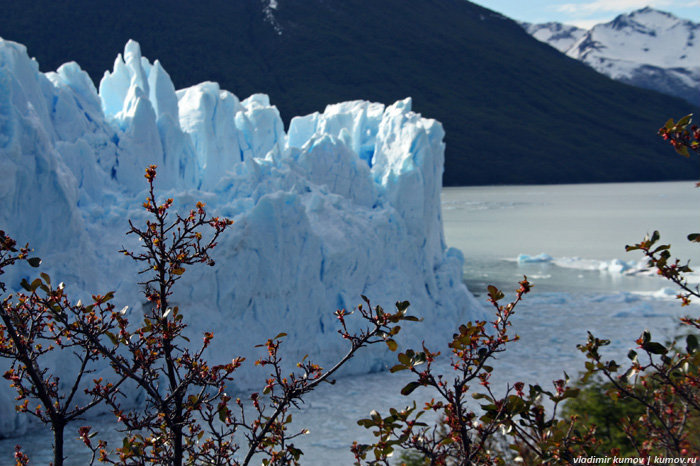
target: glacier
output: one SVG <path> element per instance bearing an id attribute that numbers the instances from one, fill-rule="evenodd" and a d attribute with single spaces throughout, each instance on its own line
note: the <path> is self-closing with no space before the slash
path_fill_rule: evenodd
<path id="1" fill-rule="evenodd" d="M 289 362 L 308 354 L 323 366 L 347 349 L 336 331 L 335 309 L 356 307 L 362 294 L 389 310 L 397 300 L 410 300 L 412 314 L 424 318 L 423 323 L 403 326 L 401 345 L 435 344 L 445 339 L 459 321 L 483 317 L 483 310 L 462 282 L 463 254 L 445 244 L 440 207 L 444 153 L 442 124 L 412 112 L 410 98 L 390 105 L 358 101 L 329 105 L 324 112 L 293 118 L 286 129 L 279 113 L 263 93 L 242 100 L 210 81 L 177 91 L 162 64 L 143 57 L 138 43 L 130 40 L 97 87 L 77 63 L 66 63 L 53 72 L 43 73 L 22 44 L 0 39 L 0 222 L 0 227 L 21 243 L 29 242 L 43 262 L 40 269 L 65 284 L 74 297 L 115 290 L 117 306 L 129 305 L 131 320 L 139 317 L 143 305 L 136 265 L 116 251 L 139 246 L 126 236 L 127 219 L 144 220 L 145 166 L 158 165 L 157 194 L 175 198 L 175 208 L 187 211 L 201 199 L 211 214 L 231 217 L 236 223 L 226 232 L 213 253 L 216 267 L 191 267 L 179 283 L 174 299 L 186 316 L 192 336 L 213 329 L 216 335 L 207 356 L 212 362 L 229 360 L 234 355 L 254 357 L 253 346 L 284 330 Z M 5 383 L 0 384 L 0 436 L 21 434 L 27 427 L 27 419 L 14 413 L 14 391 Z M 353 358 L 347 374 L 381 370 L 396 357 L 385 348 L 372 347 Z M 264 375 L 248 360 L 239 373 L 235 384 L 242 389 L 256 386 Z M 10 269 L 3 279 L 14 289 L 34 271 L 21 268 Z M 59 363 L 64 374 L 71 370 L 69 362 Z"/>

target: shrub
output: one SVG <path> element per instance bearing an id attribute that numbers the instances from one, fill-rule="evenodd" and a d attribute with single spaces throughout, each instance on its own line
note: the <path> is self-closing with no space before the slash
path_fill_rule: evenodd
<path id="1" fill-rule="evenodd" d="M 600 350 L 611 342 L 589 334 L 588 341 L 577 348 L 586 355 L 585 371 L 572 387 L 567 377 L 553 382 L 554 390 L 548 391 L 531 384 L 527 390 L 521 382 L 506 387 L 504 395 L 497 396 L 490 386 L 490 359 L 514 338 L 508 335 L 509 317 L 531 285 L 524 279 L 514 301 L 504 306 L 498 303 L 505 295 L 494 287 L 489 287 L 489 300 L 495 308 L 494 331 L 486 332 L 486 322 L 467 322 L 449 341 L 455 378 L 433 373 L 432 363 L 439 354 L 424 348 L 421 353 L 410 350 L 400 354 L 392 371 L 409 370 L 417 377 L 400 391 L 406 396 L 419 387 L 429 387 L 438 398 L 419 410 L 415 405 L 403 410 L 391 408 L 385 417 L 376 412 L 357 423 L 373 431 L 378 441 L 364 445 L 356 443 L 351 447 L 358 464 L 390 464 L 389 459 L 396 449 L 403 449 L 401 464 L 459 465 L 523 464 L 575 464 L 575 458 L 596 455 L 636 455 L 649 464 L 653 455 L 697 458 L 700 454 L 700 380 L 699 319 L 688 317 L 681 320 L 687 331 L 682 344 L 675 341 L 665 345 L 653 340 L 650 332 L 644 332 L 636 341 L 638 348 L 629 352 L 629 365 L 625 368 L 613 360 L 604 360 Z M 639 250 L 646 256 L 649 266 L 679 287 L 678 297 L 684 306 L 700 296 L 700 287 L 689 285 L 685 275 L 692 271 L 688 264 L 672 258 L 669 245 L 659 244 L 660 234 L 655 232 L 640 243 L 626 247 L 628 251 Z M 682 155 L 689 157 L 691 151 L 700 154 L 700 132 L 688 115 L 677 122 L 670 120 L 658 131 Z M 438 414 L 437 423 L 424 423 L 419 418 L 430 410 Z M 475 410 L 466 402 L 469 391 L 473 399 L 481 401 L 480 410 Z M 689 241 L 700 242 L 700 233 L 688 235 Z M 474 382 L 483 385 L 481 391 L 473 391 Z M 540 401 L 544 396 L 550 401 L 546 406 Z M 561 414 L 557 411 L 564 402 L 565 406 Z"/>
<path id="2" fill-rule="evenodd" d="M 244 360 L 236 356 L 227 364 L 211 366 L 204 358 L 204 351 L 215 336 L 206 331 L 197 347 L 182 334 L 186 327 L 185 312 L 169 303 L 174 287 L 189 267 L 201 263 L 214 266 L 210 253 L 232 221 L 208 216 L 201 202 L 187 215 L 171 214 L 172 199 L 157 203 L 154 185 L 156 166 L 147 168 L 148 196 L 143 205 L 150 217 L 143 228 L 129 222 L 129 233 L 140 238 L 141 251 L 120 251 L 143 265 L 141 272 L 144 295 L 149 304 L 140 323 L 133 323 L 110 303 L 114 293 L 93 297 L 93 304 L 70 303 L 62 284 L 54 287 L 46 274 L 30 283 L 22 282 L 29 295 L 5 296 L 0 311 L 0 356 L 11 359 L 12 367 L 5 375 L 18 391 L 19 410 L 34 415 L 54 430 L 54 466 L 64 464 L 63 439 L 65 426 L 100 402 L 110 407 L 125 434 L 121 446 L 111 451 L 105 441 L 96 440 L 90 426 L 79 427 L 78 435 L 92 452 L 92 460 L 113 464 L 179 465 L 186 464 L 249 465 L 255 456 L 267 465 L 297 464 L 303 452 L 291 440 L 307 431 L 288 433 L 292 410 L 300 405 L 305 395 L 334 375 L 361 347 L 384 342 L 393 352 L 400 322 L 419 320 L 407 314 L 409 302 L 397 302 L 395 312 L 387 312 L 367 300 L 354 311 L 368 324 L 366 328 L 352 334 L 345 325 L 350 312 L 338 309 L 339 333 L 350 344 L 347 352 L 331 369 L 324 369 L 305 357 L 291 374 L 282 373 L 282 333 L 262 343 L 268 354 L 255 362 L 271 371 L 260 392 L 251 393 L 248 400 L 232 400 L 225 390 Z M 59 377 L 41 364 L 44 356 L 59 349 L 71 351 L 80 361 L 78 373 L 63 377 L 69 392 L 59 390 Z M 1 233 L 0 271 L 23 259 L 38 267 L 40 260 L 28 257 L 29 247 L 17 249 L 14 240 Z M 126 380 L 146 394 L 143 408 L 132 411 L 122 408 Z M 95 364 L 110 365 L 115 379 L 86 381 Z M 81 389 L 91 400 L 83 406 L 72 402 Z M 15 455 L 18 464 L 27 464 L 28 459 L 18 446 Z M 37 408 L 29 408 L 28 399 L 37 400 Z"/>
<path id="3" fill-rule="evenodd" d="M 633 444 L 628 438 L 621 425 L 622 419 L 637 418 L 644 413 L 643 407 L 633 400 L 624 398 L 616 401 L 608 395 L 615 388 L 612 384 L 599 378 L 591 378 L 586 381 L 578 380 L 575 386 L 581 390 L 576 398 L 568 399 L 562 410 L 562 416 L 567 417 L 577 416 L 584 425 L 595 426 L 596 438 L 599 442 L 597 452 L 601 456 L 609 454 L 616 447 L 621 455 L 626 456 L 636 453 Z"/>

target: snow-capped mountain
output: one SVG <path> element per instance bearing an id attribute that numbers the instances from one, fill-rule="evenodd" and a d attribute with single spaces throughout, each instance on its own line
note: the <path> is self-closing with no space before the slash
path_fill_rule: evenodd
<path id="1" fill-rule="evenodd" d="M 423 338 L 437 343 L 462 320 L 482 316 L 483 310 L 462 283 L 463 254 L 445 245 L 440 210 L 444 149 L 442 124 L 412 112 L 410 98 L 389 106 L 360 100 L 327 106 L 326 111 L 292 119 L 286 132 L 279 113 L 263 93 L 241 100 L 210 81 L 177 91 L 162 64 L 145 59 L 137 42 L 130 41 L 100 82 L 99 93 L 86 73 L 73 61 L 46 75 L 20 44 L 0 39 L 0 228 L 21 243 L 29 242 L 43 260 L 42 271 L 65 283 L 73 296 L 114 290 L 118 306 L 129 305 L 132 318 L 137 320 L 143 302 L 136 265 L 117 252 L 122 247 L 139 248 L 124 236 L 128 220 L 143 221 L 144 166 L 158 164 L 157 194 L 174 198 L 177 211 L 188 211 L 197 200 L 205 201 L 209 212 L 235 219 L 235 225 L 221 239 L 214 255 L 217 267 L 191 267 L 173 298 L 186 314 L 193 341 L 198 341 L 205 330 L 217 332 L 208 358 L 213 362 L 230 360 L 232 354 L 250 357 L 255 345 L 284 330 L 289 363 L 309 354 L 324 366 L 347 349 L 337 334 L 335 309 L 356 307 L 363 294 L 389 310 L 397 300 L 409 300 L 414 315 L 425 317 L 425 323 L 402 329 L 403 342 L 418 345 Z M 15 412 L 13 388 L 0 383 L 0 437 L 21 432 L 26 419 Z M 353 358 L 351 371 L 364 372 L 381 368 L 394 357 L 380 348 Z M 252 386 L 261 375 L 250 363 L 236 377 L 238 386 Z M 2 277 L 13 290 L 33 271 L 12 269 Z M 71 373 L 70 362 L 60 362 L 62 374 Z M 0 360 L 0 374 L 8 364 Z"/>
<path id="2" fill-rule="evenodd" d="M 533 24 L 531 23 L 521 23 L 528 33 L 542 42 L 547 43 L 560 51 L 565 53 L 587 33 L 587 30 L 575 26 L 554 22 Z"/>
<path id="3" fill-rule="evenodd" d="M 583 62 L 614 79 L 640 87 L 651 89 L 683 98 L 695 104 L 700 103 L 700 30 L 700 24 L 678 18 L 671 14 L 647 7 L 628 14 L 620 15 L 610 22 L 596 25 L 590 31 L 557 23 L 535 24 L 524 24 L 525 29 L 536 38 L 551 45 L 571 57 Z"/>

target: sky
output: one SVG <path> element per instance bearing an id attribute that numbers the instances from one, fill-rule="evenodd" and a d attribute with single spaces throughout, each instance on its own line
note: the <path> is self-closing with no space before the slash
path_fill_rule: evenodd
<path id="1" fill-rule="evenodd" d="M 599 23 L 610 21 L 620 14 L 630 12 L 648 6 L 672 13 L 680 18 L 689 19 L 695 22 L 700 22 L 700 0 L 559 0 L 471 0 L 472 2 L 503 14 L 515 20 L 537 23 L 555 21 L 587 28 Z"/>

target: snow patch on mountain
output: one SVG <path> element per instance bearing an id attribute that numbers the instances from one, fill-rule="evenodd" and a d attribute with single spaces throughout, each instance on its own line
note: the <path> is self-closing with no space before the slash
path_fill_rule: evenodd
<path id="1" fill-rule="evenodd" d="M 522 27 L 531 35 L 540 41 L 547 43 L 558 50 L 565 53 L 586 34 L 586 30 L 575 26 L 554 22 L 536 24 L 528 23 L 521 23 Z"/>
<path id="2" fill-rule="evenodd" d="M 671 14 L 647 7 L 628 14 L 620 15 L 610 22 L 597 25 L 587 31 L 557 23 L 535 24 L 524 24 L 525 29 L 536 38 L 551 45 L 571 57 L 583 62 L 614 79 L 645 88 L 652 89 L 689 100 L 700 105 L 700 24 L 678 18 Z"/>
<path id="3" fill-rule="evenodd" d="M 0 228 L 22 243 L 29 242 L 43 260 L 42 270 L 65 284 L 74 297 L 116 290 L 116 305 L 129 305 L 132 319 L 137 320 L 143 304 L 136 265 L 117 250 L 140 247 L 133 238 L 124 236 L 129 218 L 142 223 L 145 196 L 144 167 L 158 164 L 156 187 L 160 196 L 175 198 L 175 209 L 189 210 L 197 200 L 205 201 L 209 212 L 236 220 L 213 253 L 216 267 L 189 267 L 173 298 L 187 317 L 193 341 L 200 341 L 202 331 L 216 331 L 208 356 L 212 363 L 222 363 L 239 354 L 253 360 L 252 347 L 284 330 L 289 363 L 309 354 L 324 366 L 347 349 L 338 335 L 333 310 L 357 306 L 362 294 L 389 310 L 397 300 L 410 300 L 412 314 L 425 318 L 423 323 L 403 326 L 401 343 L 416 345 L 441 342 L 461 320 L 483 316 L 481 308 L 462 282 L 463 254 L 445 245 L 440 208 L 441 179 L 444 162 L 444 132 L 440 123 L 412 112 L 410 98 L 390 105 L 357 101 L 328 106 L 324 112 L 293 118 L 286 133 L 279 113 L 266 95 L 257 94 L 242 100 L 210 81 L 177 92 L 162 64 L 143 58 L 138 43 L 130 41 L 100 82 L 99 91 L 75 62 L 63 65 L 55 72 L 43 74 L 21 44 L 0 39 L 0 170 L 4 175 L 0 190 Z M 26 418 L 15 414 L 13 390 L 0 383 L 0 436 L 19 434 L 26 428 Z M 353 358 L 348 372 L 366 372 L 381 369 L 396 357 L 384 348 L 373 348 Z M 247 364 L 236 378 L 237 387 L 252 387 L 264 374 Z M 13 267 L 2 279 L 13 288 L 36 271 Z M 52 362 L 66 375 L 73 369 L 69 357 Z M 137 391 L 128 398 L 138 401 Z"/>
<path id="4" fill-rule="evenodd" d="M 277 19 L 274 14 L 278 7 L 278 0 L 261 0 L 263 4 L 263 13 L 265 17 L 265 21 L 272 25 L 277 35 L 283 35 L 283 30 Z"/>

